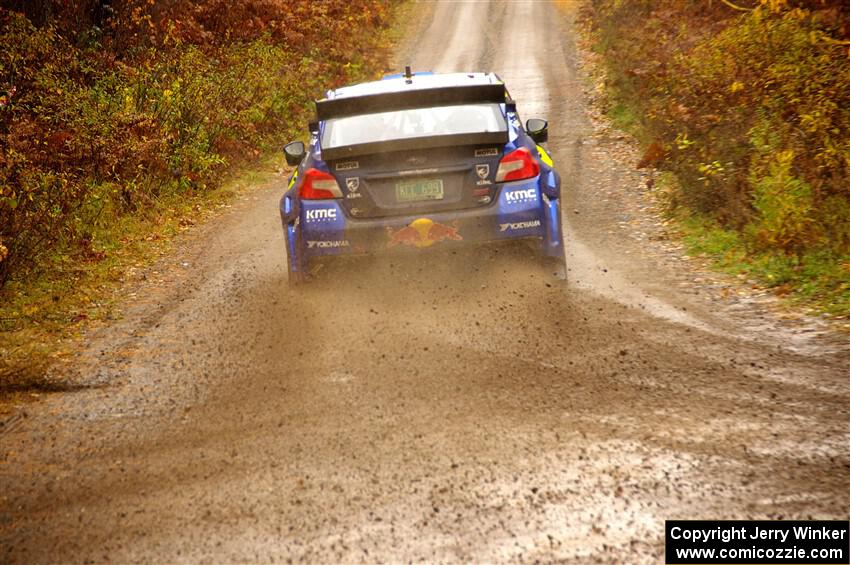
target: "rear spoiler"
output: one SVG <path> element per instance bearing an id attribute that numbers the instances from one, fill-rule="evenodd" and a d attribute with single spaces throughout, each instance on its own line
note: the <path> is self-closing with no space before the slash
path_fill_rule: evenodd
<path id="1" fill-rule="evenodd" d="M 504 84 L 478 84 L 424 89 L 414 89 L 360 96 L 324 99 L 316 101 L 316 113 L 318 121 L 347 116 L 424 107 L 479 103 L 507 103 L 507 93 Z"/>
<path id="2" fill-rule="evenodd" d="M 396 151 L 417 150 L 441 147 L 453 147 L 469 145 L 505 145 L 509 140 L 508 130 L 497 132 L 484 132 L 409 138 L 376 142 L 322 149 L 322 160 L 331 161 L 371 154 L 378 154 Z"/>

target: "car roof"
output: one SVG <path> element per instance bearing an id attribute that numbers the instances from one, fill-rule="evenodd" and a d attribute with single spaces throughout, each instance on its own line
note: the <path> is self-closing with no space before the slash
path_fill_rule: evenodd
<path id="1" fill-rule="evenodd" d="M 327 99 L 350 98 L 377 94 L 465 86 L 503 84 L 500 78 L 494 73 L 473 72 L 469 73 L 416 73 L 407 78 L 402 75 L 392 75 L 381 80 L 362 83 L 343 87 L 327 92 Z"/>

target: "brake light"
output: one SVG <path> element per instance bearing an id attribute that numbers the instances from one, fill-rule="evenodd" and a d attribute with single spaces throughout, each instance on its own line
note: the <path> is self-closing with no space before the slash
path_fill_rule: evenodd
<path id="1" fill-rule="evenodd" d="M 496 180 L 497 183 L 531 178 L 538 175 L 540 170 L 537 162 L 532 156 L 529 150 L 524 147 L 520 147 L 502 158 L 497 171 Z"/>
<path id="2" fill-rule="evenodd" d="M 300 195 L 301 199 L 314 200 L 340 198 L 342 194 L 335 178 L 330 174 L 311 167 L 304 174 L 303 182 L 300 188 Z"/>

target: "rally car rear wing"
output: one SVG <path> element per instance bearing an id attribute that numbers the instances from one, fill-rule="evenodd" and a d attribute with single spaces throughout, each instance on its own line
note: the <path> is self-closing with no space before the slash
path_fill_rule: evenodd
<path id="1" fill-rule="evenodd" d="M 316 101 L 316 114 L 319 121 L 346 116 L 437 106 L 483 103 L 506 103 L 508 99 L 504 84 L 474 84 L 435 88 L 395 91 L 352 97 L 328 98 Z"/>
<path id="2" fill-rule="evenodd" d="M 506 130 L 497 132 L 481 132 L 421 137 L 388 140 L 376 142 L 336 147 L 322 148 L 322 158 L 327 161 L 331 161 L 372 154 L 376 154 L 399 151 L 427 149 L 439 147 L 447 147 L 473 145 L 479 146 L 504 145 L 509 141 L 509 135 Z"/>

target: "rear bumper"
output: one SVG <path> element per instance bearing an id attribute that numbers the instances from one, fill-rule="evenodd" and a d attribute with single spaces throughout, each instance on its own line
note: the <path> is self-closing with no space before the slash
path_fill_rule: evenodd
<path id="1" fill-rule="evenodd" d="M 297 259 L 293 267 L 297 269 L 316 257 L 339 255 L 373 253 L 387 250 L 409 248 L 419 249 L 514 239 L 537 238 L 541 240 L 543 254 L 556 256 L 563 253 L 560 205 L 559 199 L 551 199 L 540 190 L 540 178 L 502 184 L 497 197 L 490 205 L 477 208 L 420 215 L 365 219 L 349 218 L 336 200 L 300 201 L 301 210 L 292 210 L 293 202 L 285 195 L 281 203 L 281 210 L 290 258 Z"/>

